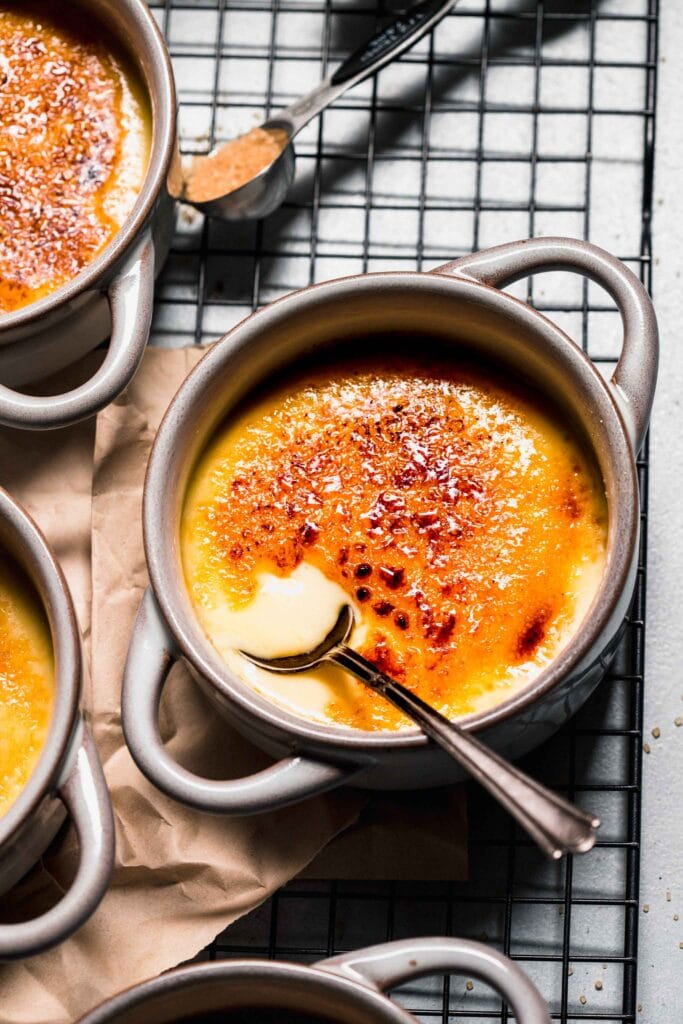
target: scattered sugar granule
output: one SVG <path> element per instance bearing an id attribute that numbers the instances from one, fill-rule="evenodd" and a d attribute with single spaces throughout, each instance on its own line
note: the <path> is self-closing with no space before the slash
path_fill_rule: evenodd
<path id="1" fill-rule="evenodd" d="M 603 984 L 602 980 L 599 979 L 595 981 L 595 987 L 598 991 L 603 989 Z"/>
<path id="2" fill-rule="evenodd" d="M 661 735 L 661 729 L 657 726 L 652 729 L 652 733 L 653 738 L 658 739 Z"/>
<path id="3" fill-rule="evenodd" d="M 643 745 L 643 750 L 646 754 L 650 754 L 651 749 L 650 745 L 646 742 L 644 742 Z"/>
<path id="4" fill-rule="evenodd" d="M 587 1001 L 587 997 L 585 995 L 581 995 L 579 1000 L 582 1005 L 586 1005 Z"/>
<path id="5" fill-rule="evenodd" d="M 648 913 L 650 908 L 649 909 L 649 904 L 644 904 L 642 908 L 644 913 Z"/>
<path id="6" fill-rule="evenodd" d="M 474 983 L 470 980 L 469 979 L 466 983 L 466 987 L 467 991 L 472 991 L 474 988 Z"/>

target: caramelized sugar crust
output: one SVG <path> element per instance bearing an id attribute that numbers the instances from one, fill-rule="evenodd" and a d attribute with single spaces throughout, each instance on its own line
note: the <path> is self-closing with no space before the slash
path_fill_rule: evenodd
<path id="1" fill-rule="evenodd" d="M 8 809 L 26 783 L 38 759 L 47 733 L 53 698 L 53 666 L 49 629 L 38 600 L 22 579 L 21 571 L 0 552 L 0 681 L 0 817 Z"/>
<path id="2" fill-rule="evenodd" d="M 245 413 L 205 454 L 196 474 L 202 500 L 186 505 L 184 528 L 202 551 L 188 576 L 194 599 L 201 607 L 217 577 L 231 606 L 248 602 L 254 593 L 256 572 L 265 569 L 286 575 L 304 558 L 345 589 L 368 627 L 362 650 L 373 662 L 453 717 L 475 709 L 483 692 L 496 690 L 501 701 L 517 676 L 549 662 L 572 627 L 585 583 L 605 553 L 606 508 L 603 490 L 591 463 L 563 424 L 555 420 L 535 397 L 480 370 L 401 363 L 390 366 L 372 362 L 358 369 L 340 368 L 282 388 Z M 397 727 L 402 717 L 368 690 L 360 688 L 352 715 L 332 698 L 326 712 L 333 720 L 364 729 Z"/>
<path id="3" fill-rule="evenodd" d="M 27 4 L 0 4 L 0 312 L 10 312 L 43 297 L 77 275 L 110 242 L 133 205 L 145 174 L 149 144 L 149 115 L 138 86 L 133 84 L 117 56 L 83 30 L 84 14 L 66 10 L 69 5 Z M 60 11 L 56 22 L 49 11 Z"/>

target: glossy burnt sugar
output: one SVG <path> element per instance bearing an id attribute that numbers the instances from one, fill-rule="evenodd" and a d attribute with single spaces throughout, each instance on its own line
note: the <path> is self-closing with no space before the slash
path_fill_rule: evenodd
<path id="1" fill-rule="evenodd" d="M 151 117 L 144 89 L 113 41 L 74 5 L 0 3 L 0 314 L 11 312 L 46 296 L 78 275 L 111 241 L 131 211 L 146 175 L 151 135 Z"/>
<path id="2" fill-rule="evenodd" d="M 356 608 L 358 623 L 351 642 L 376 664 L 453 718 L 500 703 L 541 671 L 573 636 L 597 589 L 604 565 L 607 513 L 603 489 L 595 467 L 571 431 L 538 396 L 477 367 L 399 360 L 332 367 L 288 384 L 245 409 L 211 444 L 198 464 L 186 503 L 181 534 L 185 572 L 197 613 L 211 639 L 221 601 L 232 608 L 249 605 L 257 591 L 260 572 L 289 576 L 304 561 L 339 586 Z M 365 730 L 396 728 L 407 724 L 388 704 L 331 666 L 288 679 L 248 667 L 216 643 L 235 671 L 262 692 L 304 714 Z"/>
<path id="3" fill-rule="evenodd" d="M 14 561 L 0 550 L 0 818 L 8 810 L 27 782 L 39 757 L 48 731 L 53 699 L 54 677 L 53 657 L 49 627 L 39 600 Z"/>

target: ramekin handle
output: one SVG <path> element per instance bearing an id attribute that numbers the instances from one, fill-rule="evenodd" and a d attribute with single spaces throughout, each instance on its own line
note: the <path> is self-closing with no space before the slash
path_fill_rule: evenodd
<path id="1" fill-rule="evenodd" d="M 15 960 L 34 955 L 58 944 L 74 932 L 89 918 L 103 898 L 110 880 L 114 862 L 115 844 L 113 815 L 107 787 L 94 743 L 86 727 L 83 727 L 83 736 L 72 769 L 58 791 L 76 828 L 80 851 L 78 870 L 69 889 L 55 906 L 37 918 L 13 924 L 0 924 L 0 960 Z"/>
<path id="2" fill-rule="evenodd" d="M 641 447 L 649 420 L 656 382 L 658 362 L 658 331 L 654 308 L 645 287 L 629 268 L 606 251 L 588 242 L 563 237 L 541 237 L 504 244 L 466 256 L 435 269 L 434 274 L 453 274 L 490 286 L 503 287 L 531 274 L 550 271 L 568 271 L 584 275 L 603 287 L 614 300 L 620 312 L 624 331 L 622 351 L 610 384 L 635 452 Z"/>
<path id="3" fill-rule="evenodd" d="M 465 974 L 483 981 L 500 993 L 512 1009 L 518 1024 L 551 1024 L 547 1006 L 536 987 L 519 967 L 505 956 L 488 946 L 477 942 L 455 938 L 425 937 L 397 941 L 374 946 L 319 962 L 316 967 L 365 983 L 384 992 L 403 983 L 426 975 L 456 973 Z"/>
<path id="4" fill-rule="evenodd" d="M 134 377 L 144 353 L 152 322 L 155 270 L 155 255 L 151 230 L 147 230 L 123 269 L 110 284 L 107 291 L 112 327 L 108 349 L 103 363 L 87 382 L 68 392 L 52 396 L 31 396 L 0 385 L 0 424 L 21 429 L 44 430 L 64 427 L 92 416 L 107 405 L 123 391 Z"/>
<path id="5" fill-rule="evenodd" d="M 160 735 L 158 721 L 159 704 L 165 681 L 178 653 L 152 593 L 148 588 L 140 605 L 124 672 L 122 695 L 122 722 L 124 735 L 132 757 L 144 775 L 163 792 L 182 803 L 207 812 L 229 815 L 245 815 L 269 811 L 295 803 L 338 787 L 350 779 L 355 771 L 297 756 L 286 757 L 271 767 L 241 779 L 221 781 L 201 778 L 175 762 L 165 747 Z"/>

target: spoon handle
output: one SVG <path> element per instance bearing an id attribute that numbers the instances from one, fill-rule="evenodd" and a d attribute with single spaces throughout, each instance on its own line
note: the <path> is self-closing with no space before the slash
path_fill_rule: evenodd
<path id="1" fill-rule="evenodd" d="M 455 0 L 423 0 L 387 25 L 344 60 L 330 78 L 333 85 L 357 83 L 374 74 L 390 61 L 412 46 L 438 22 L 455 2 Z"/>
<path id="2" fill-rule="evenodd" d="M 596 816 L 583 811 L 531 778 L 488 748 L 479 740 L 425 702 L 411 691 L 378 670 L 360 654 L 346 645 L 341 645 L 329 652 L 328 658 L 352 673 L 372 689 L 379 693 L 420 726 L 424 733 L 444 749 L 512 815 L 549 857 L 559 859 L 563 854 L 587 852 L 593 847 L 600 821 Z"/>
<path id="3" fill-rule="evenodd" d="M 387 25 L 350 55 L 332 74 L 313 90 L 273 116 L 269 122 L 289 121 L 291 125 L 291 137 L 339 96 L 352 87 L 378 72 L 385 65 L 411 47 L 442 19 L 457 0 L 422 0 L 419 3 Z"/>

